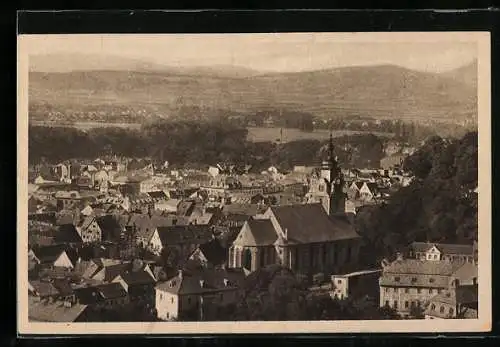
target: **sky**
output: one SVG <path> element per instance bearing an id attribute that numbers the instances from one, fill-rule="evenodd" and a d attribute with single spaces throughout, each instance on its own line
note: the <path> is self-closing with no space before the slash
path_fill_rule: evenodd
<path id="1" fill-rule="evenodd" d="M 261 71 L 283 72 L 312 70 L 348 66 L 391 64 L 422 71 L 439 72 L 453 69 L 467 64 L 477 58 L 477 38 L 461 33 L 318 33 L 252 34 L 209 34 L 109 35 L 27 35 L 25 48 L 29 55 L 61 54 L 86 54 L 129 58 L 162 65 L 188 67 L 193 66 L 234 65 Z M 52 64 L 57 65 L 56 58 Z"/>

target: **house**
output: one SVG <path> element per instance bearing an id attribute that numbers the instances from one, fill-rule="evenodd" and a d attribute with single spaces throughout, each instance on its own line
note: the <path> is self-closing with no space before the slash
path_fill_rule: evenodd
<path id="1" fill-rule="evenodd" d="M 425 319 L 477 319 L 478 311 L 478 289 L 477 285 L 471 285 L 467 286 L 462 286 L 451 288 L 431 298 L 429 304 L 424 312 L 425 316 Z"/>
<path id="2" fill-rule="evenodd" d="M 205 315 L 210 314 L 211 308 L 216 305 L 224 306 L 236 302 L 240 296 L 240 287 L 245 277 L 244 272 L 237 269 L 203 269 L 193 273 L 186 273 L 180 270 L 176 276 L 164 282 L 159 283 L 156 287 L 155 304 L 158 318 L 162 320 L 176 320 L 190 319 L 204 320 Z"/>
<path id="3" fill-rule="evenodd" d="M 188 225 L 184 226 L 176 225 L 177 226 L 157 227 L 149 242 L 148 249 L 155 254 L 159 255 L 165 247 L 174 247 L 187 259 L 192 252 L 200 245 L 209 242 L 213 239 L 213 235 L 210 229 L 203 225 Z"/>
<path id="4" fill-rule="evenodd" d="M 53 246 L 46 246 L 40 247 L 34 251 L 35 257 L 39 260 L 39 264 L 43 266 L 52 267 L 56 267 L 68 269 L 73 269 L 74 266 L 67 253 L 64 245 L 55 245 Z"/>
<path id="5" fill-rule="evenodd" d="M 442 260 L 459 261 L 471 263 L 475 263 L 475 252 L 477 249 L 474 244 L 448 244 L 424 242 L 413 242 L 410 246 L 409 256 L 416 259 L 429 260 Z"/>
<path id="6" fill-rule="evenodd" d="M 156 279 L 152 271 L 148 265 L 147 265 L 141 269 L 143 270 L 127 271 L 116 276 L 112 281 L 119 283 L 124 287 L 128 294 L 131 301 L 140 300 L 148 301 L 151 307 L 154 303 L 155 292 L 154 287 L 156 283 Z"/>
<path id="7" fill-rule="evenodd" d="M 462 281 L 466 283 L 474 283 L 477 279 L 477 272 L 471 271 L 475 266 L 474 264 L 457 262 L 453 262 L 446 260 L 437 260 L 403 259 L 402 255 L 398 255 L 397 259 L 393 262 L 389 264 L 384 262 L 382 275 L 379 280 L 380 294 L 380 307 L 387 306 L 394 308 L 400 314 L 406 316 L 411 315 L 412 309 L 425 309 L 431 299 L 436 295 L 440 294 L 451 287 L 456 285 Z"/>
<path id="8" fill-rule="evenodd" d="M 333 296 L 339 299 L 343 299 L 349 297 L 359 298 L 365 296 L 369 296 L 375 298 L 379 298 L 378 288 L 378 279 L 382 270 L 380 269 L 372 269 L 368 270 L 365 270 L 353 272 L 345 274 L 332 275 L 331 279 L 333 286 Z"/>
<path id="9" fill-rule="evenodd" d="M 81 237 L 84 243 L 91 243 L 100 242 L 102 239 L 102 231 L 97 220 L 96 216 L 87 216 L 89 217 L 84 217 L 82 221 L 75 227 Z"/>
<path id="10" fill-rule="evenodd" d="M 130 302 L 128 294 L 125 288 L 118 282 L 108 283 L 85 287 L 81 287 L 74 290 L 77 302 L 83 305 L 93 306 L 93 308 L 101 308 L 112 309 L 129 303 Z"/>
<path id="11" fill-rule="evenodd" d="M 101 231 L 101 241 L 109 241 L 118 242 L 123 232 L 126 230 L 120 225 L 118 216 L 108 214 L 106 215 L 95 218 L 96 222 L 98 226 Z"/>
<path id="12" fill-rule="evenodd" d="M 360 244 L 360 237 L 349 222 L 344 218 L 337 216 L 329 216 L 324 210 L 322 204 L 302 204 L 268 208 L 261 218 L 249 220 L 244 224 L 230 249 L 228 262 L 229 266 L 237 268 L 242 267 L 250 271 L 272 264 L 281 264 L 299 273 L 312 274 L 321 272 L 330 274 L 350 267 L 357 263 Z"/>

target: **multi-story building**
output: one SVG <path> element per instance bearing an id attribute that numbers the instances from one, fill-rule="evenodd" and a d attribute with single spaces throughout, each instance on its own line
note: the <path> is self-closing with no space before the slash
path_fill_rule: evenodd
<path id="1" fill-rule="evenodd" d="M 431 299 L 447 290 L 453 286 L 457 286 L 461 284 L 474 284 L 477 280 L 477 267 L 475 264 L 460 262 L 454 262 L 447 260 L 433 260 L 405 259 L 399 254 L 398 259 L 389 264 L 383 262 L 383 271 L 379 280 L 380 292 L 380 307 L 387 306 L 394 309 L 403 316 L 407 316 L 411 315 L 413 309 L 425 310 Z"/>

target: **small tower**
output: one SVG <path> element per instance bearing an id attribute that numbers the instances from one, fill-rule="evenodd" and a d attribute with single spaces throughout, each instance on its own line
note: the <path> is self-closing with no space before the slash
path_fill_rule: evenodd
<path id="1" fill-rule="evenodd" d="M 346 195 L 344 191 L 344 178 L 336 156 L 334 152 L 333 138 L 330 132 L 329 153 L 328 159 L 330 172 L 329 189 L 330 199 L 329 210 L 329 214 L 332 215 L 338 213 L 345 213 L 345 201 Z"/>

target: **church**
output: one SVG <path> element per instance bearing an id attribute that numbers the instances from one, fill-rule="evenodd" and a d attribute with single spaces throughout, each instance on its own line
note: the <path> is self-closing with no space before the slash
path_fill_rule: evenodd
<path id="1" fill-rule="evenodd" d="M 313 202 L 302 204 L 269 207 L 264 213 L 245 222 L 229 250 L 228 267 L 243 268 L 251 272 L 272 264 L 280 264 L 289 268 L 295 272 L 307 275 L 322 273 L 326 275 L 347 271 L 356 267 L 361 243 L 361 239 L 347 219 L 344 212 L 345 198 L 342 173 L 333 154 L 333 144 L 330 138 L 329 155 L 329 160 L 322 165 L 322 180 L 326 194 L 321 202 Z"/>

